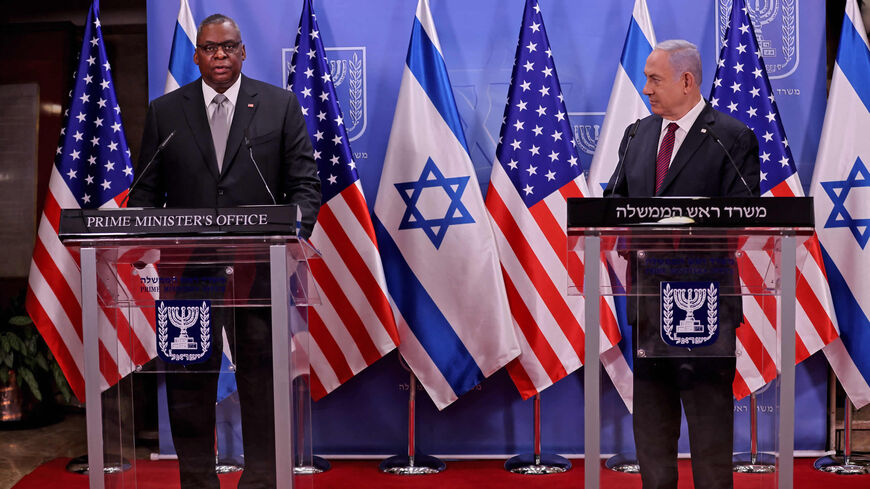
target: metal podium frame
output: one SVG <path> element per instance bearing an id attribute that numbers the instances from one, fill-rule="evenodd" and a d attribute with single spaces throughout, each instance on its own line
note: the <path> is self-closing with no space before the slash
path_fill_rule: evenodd
<path id="1" fill-rule="evenodd" d="M 630 236 L 633 232 L 642 233 L 683 233 L 690 235 L 699 231 L 710 231 L 728 233 L 738 236 L 744 229 L 752 229 L 751 234 L 781 238 L 780 263 L 781 274 L 780 291 L 780 331 L 779 335 L 781 355 L 780 370 L 781 380 L 778 440 L 778 489 L 793 489 L 795 397 L 795 384 L 796 252 L 798 244 L 813 234 L 813 226 L 798 226 L 780 225 L 743 228 L 740 224 L 729 228 L 720 224 L 713 229 L 705 227 L 703 223 L 691 225 L 650 224 L 642 226 L 573 226 L 569 217 L 568 237 L 583 240 L 584 282 L 582 294 L 586 298 L 584 323 L 590 325 L 599 325 L 600 272 L 601 242 L 603 236 L 612 237 L 618 235 Z M 585 463 L 584 488 L 589 489 L 598 489 L 600 485 L 601 458 L 600 445 L 601 438 L 600 411 L 601 367 L 599 361 L 586 361 L 584 365 L 584 425 Z M 585 352 L 597 352 L 599 348 L 600 327 L 586 327 L 585 332 Z M 774 201 L 779 199 L 761 199 L 765 201 Z"/>
<path id="2" fill-rule="evenodd" d="M 144 247 L 177 246 L 188 241 L 199 246 L 210 244 L 216 248 L 227 238 L 233 241 L 260 245 L 268 248 L 271 283 L 271 306 L 275 425 L 276 488 L 289 489 L 294 487 L 293 462 L 294 446 L 292 406 L 294 394 L 290 372 L 290 353 L 289 308 L 292 297 L 287 273 L 288 257 L 294 246 L 304 250 L 300 262 L 319 257 L 319 253 L 306 241 L 291 235 L 276 236 L 204 236 L 147 238 L 147 245 L 137 244 Z M 105 487 L 100 379 L 97 274 L 97 249 L 131 245 L 130 238 L 114 236 L 66 240 L 65 245 L 80 249 L 85 392 L 89 478 L 89 489 L 101 489 Z M 317 302 L 315 289 L 311 287 L 304 292 L 310 305 Z M 278 413 L 288 413 L 284 417 Z"/>

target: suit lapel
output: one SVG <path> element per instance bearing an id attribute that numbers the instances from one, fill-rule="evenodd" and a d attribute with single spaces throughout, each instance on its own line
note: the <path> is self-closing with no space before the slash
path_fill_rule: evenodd
<path id="1" fill-rule="evenodd" d="M 257 93 L 247 77 L 242 76 L 241 86 L 234 111 L 232 123 L 228 137 L 227 144 L 222 167 L 223 169 L 222 173 L 226 174 L 236 159 L 235 156 L 238 152 L 246 130 L 250 124 L 257 107 Z"/>
<path id="2" fill-rule="evenodd" d="M 701 129 L 712 122 L 711 107 L 706 103 L 704 108 L 699 115 L 681 145 L 670 166 L 658 195 L 662 195 L 679 174 L 682 169 L 688 164 L 692 157 L 704 141 L 708 137 L 706 133 L 702 133 Z"/>
<path id="3" fill-rule="evenodd" d="M 194 139 L 203 157 L 203 161 L 215 180 L 219 178 L 216 158 L 205 106 L 203 98 L 200 78 L 197 82 L 187 85 L 183 94 L 183 111 L 188 124 Z"/>

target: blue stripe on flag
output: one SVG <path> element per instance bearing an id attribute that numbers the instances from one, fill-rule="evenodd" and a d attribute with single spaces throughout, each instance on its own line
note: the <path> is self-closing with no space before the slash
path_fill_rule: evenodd
<path id="1" fill-rule="evenodd" d="M 648 41 L 641 28 L 634 17 L 632 17 L 629 27 L 623 51 L 621 57 L 620 62 L 639 94 L 643 94 L 643 89 L 646 82 L 644 74 L 644 69 L 647 57 L 651 54 L 653 50 Z M 651 111 L 648 98 L 642 96 L 641 98 L 649 111 Z"/>
<path id="2" fill-rule="evenodd" d="M 416 337 L 457 396 L 465 393 L 483 380 L 484 376 L 473 358 L 454 330 L 408 265 L 394 241 L 377 216 L 373 214 L 372 219 L 376 234 L 389 291 L 398 308 Z"/>
<path id="3" fill-rule="evenodd" d="M 230 361 L 225 350 L 222 355 L 220 370 L 218 381 L 216 402 L 221 402 L 237 390 L 237 383 L 233 372 L 229 370 L 231 365 Z M 229 345 L 223 344 L 223 350 L 229 349 Z"/>
<path id="4" fill-rule="evenodd" d="M 195 47 L 190 41 L 181 25 L 177 21 L 175 29 L 169 63 L 169 71 L 180 87 L 195 80 L 200 76 L 197 65 L 193 61 L 193 56 L 195 51 Z"/>
<path id="5" fill-rule="evenodd" d="M 445 122 L 450 128 L 467 153 L 469 153 L 445 64 L 441 54 L 426 33 L 419 19 L 415 18 L 410 45 L 406 61 L 409 68 Z"/>
<path id="6" fill-rule="evenodd" d="M 837 63 L 862 101 L 866 109 L 870 112 L 870 52 L 860 35 L 849 18 L 845 15 L 842 29 L 839 49 L 837 57 Z"/>
<path id="7" fill-rule="evenodd" d="M 835 310 L 840 329 L 840 336 L 851 358 L 865 379 L 870 383 L 870 357 L 867 353 L 870 349 L 870 321 L 865 313 L 861 308 L 848 285 L 834 262 L 824 247 L 821 247 L 826 272 L 834 302 Z"/>

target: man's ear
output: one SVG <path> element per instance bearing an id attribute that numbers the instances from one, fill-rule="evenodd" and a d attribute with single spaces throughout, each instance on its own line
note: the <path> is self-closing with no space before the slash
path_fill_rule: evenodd
<path id="1" fill-rule="evenodd" d="M 684 91 L 688 92 L 696 85 L 693 73 L 687 72 L 683 73 L 681 81 L 683 85 Z"/>

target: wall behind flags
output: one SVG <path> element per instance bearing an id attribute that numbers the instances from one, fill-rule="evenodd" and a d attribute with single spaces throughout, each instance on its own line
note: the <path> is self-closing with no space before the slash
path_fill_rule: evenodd
<path id="1" fill-rule="evenodd" d="M 389 134 L 417 0 L 319 0 L 314 3 L 360 175 L 369 205 L 373 205 Z M 481 189 L 486 190 L 504 108 L 523 8 L 524 0 L 431 0 L 431 7 Z M 805 189 L 810 181 L 825 109 L 825 4 L 810 0 L 768 0 L 756 2 L 755 26 L 787 133 Z M 634 1 L 539 0 L 582 162 L 588 168 L 604 115 Z M 406 434 L 407 376 L 393 353 L 314 405 L 315 452 L 322 453 L 401 453 Z M 506 374 L 499 372 L 440 414 L 420 395 L 418 445 L 430 453 L 509 453 L 531 449 L 531 402 L 522 402 Z M 196 22 L 217 11 L 233 17 L 239 24 L 248 55 L 243 72 L 248 75 L 283 87 L 302 6 L 301 0 L 189 0 Z M 657 39 L 685 38 L 699 45 L 704 64 L 703 95 L 709 94 L 730 0 L 653 0 L 648 2 Z M 566 453 L 582 453 L 582 376 L 573 374 L 542 394 L 544 449 Z M 826 364 L 814 357 L 798 367 L 798 419 L 809 420 L 797 426 L 796 442 L 798 450 L 819 450 L 825 448 Z M 150 100 L 162 94 L 178 7 L 176 0 L 148 1 L 148 76 Z M 613 389 L 604 392 L 602 451 L 606 453 L 632 449 L 630 420 Z M 745 407 L 737 406 L 737 444 L 748 443 L 748 414 Z"/>

